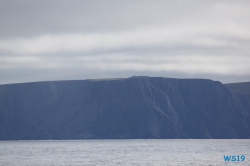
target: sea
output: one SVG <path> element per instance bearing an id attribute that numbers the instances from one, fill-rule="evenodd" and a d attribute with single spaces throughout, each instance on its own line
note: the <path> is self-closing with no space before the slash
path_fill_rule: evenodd
<path id="1" fill-rule="evenodd" d="M 126 139 L 114 140 L 110 140 L 68 140 L 24 141 L 0 141 L 0 165 L 3 166 L 79 166 L 117 166 L 121 165 L 130 166 L 184 166 L 189 165 L 198 166 L 203 165 L 212 166 L 231 165 L 236 166 L 241 165 L 250 166 L 250 139 Z M 226 158 L 229 161 L 225 161 Z"/>

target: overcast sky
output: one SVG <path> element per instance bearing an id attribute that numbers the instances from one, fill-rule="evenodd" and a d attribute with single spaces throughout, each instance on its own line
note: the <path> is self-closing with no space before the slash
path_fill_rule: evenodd
<path id="1" fill-rule="evenodd" d="M 110 1 L 80 0 L 76 1 L 72 0 L 0 0 L 0 84 L 37 81 L 60 80 L 76 80 L 97 78 L 128 77 L 135 75 L 140 75 L 182 78 L 206 78 L 220 81 L 224 83 L 250 81 L 250 0 L 244 0 L 161 0 L 130 0 L 122 1 L 114 0 Z"/>

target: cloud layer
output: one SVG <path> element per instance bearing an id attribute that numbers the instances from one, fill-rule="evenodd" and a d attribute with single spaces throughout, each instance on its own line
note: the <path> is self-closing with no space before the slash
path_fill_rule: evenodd
<path id="1" fill-rule="evenodd" d="M 250 81 L 250 22 L 250 3 L 246 1 L 193 1 L 189 2 L 181 0 L 176 2 L 168 1 L 158 1 L 154 3 L 149 1 L 125 2 L 110 1 L 96 4 L 92 1 L 73 1 L 73 3 L 66 1 L 54 1 L 50 5 L 46 0 L 37 4 L 31 1 L 23 1 L 19 2 L 9 1 L 2 5 L 6 8 L 0 12 L 7 17 L 0 17 L 0 21 L 4 23 L 0 35 L 0 83 L 7 83 L 65 79 L 82 79 L 104 77 L 127 77 L 135 74 L 143 75 L 171 77 L 175 76 L 183 78 L 198 77 L 214 79 L 224 82 Z M 36 22 L 30 25 L 27 20 Z M 14 4 L 15 10 L 9 7 Z M 31 11 L 26 5 L 33 7 Z M 24 24 L 20 24 L 19 20 L 23 20 Z M 55 22 L 50 22 L 53 17 Z"/>

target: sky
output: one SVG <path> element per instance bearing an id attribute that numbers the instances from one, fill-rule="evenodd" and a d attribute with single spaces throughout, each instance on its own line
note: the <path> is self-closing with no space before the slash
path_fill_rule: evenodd
<path id="1" fill-rule="evenodd" d="M 18 83 L 40 81 L 69 80 L 77 80 L 101 78 L 125 78 L 133 76 L 144 76 L 178 78 L 199 78 L 212 79 L 224 83 L 243 82 L 250 81 L 250 0 L 244 0 L 155 0 L 128 0 L 124 1 L 112 0 L 42 0 L 0 0 L 0 84 Z"/>

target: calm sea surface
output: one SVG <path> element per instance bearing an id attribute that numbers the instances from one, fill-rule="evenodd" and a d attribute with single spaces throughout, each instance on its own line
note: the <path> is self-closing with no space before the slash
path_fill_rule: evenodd
<path id="1" fill-rule="evenodd" d="M 71 140 L 67 141 L 0 141 L 0 166 L 31 166 L 40 165 L 44 166 L 53 165 L 101 165 L 99 166 L 108 165 L 155 165 L 159 166 L 166 165 L 236 165 L 234 166 L 243 165 L 250 165 L 250 140 L 196 140 L 191 139 L 187 140 L 83 140 L 75 141 Z M 245 161 L 241 162 L 224 162 L 224 155 L 245 155 Z"/>

